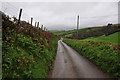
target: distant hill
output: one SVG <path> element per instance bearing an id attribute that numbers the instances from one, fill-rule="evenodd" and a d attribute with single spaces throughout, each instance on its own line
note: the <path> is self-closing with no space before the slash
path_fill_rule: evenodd
<path id="1" fill-rule="evenodd" d="M 105 36 L 112 34 L 116 32 L 119 32 L 120 30 L 120 24 L 113 24 L 115 25 L 110 25 L 103 27 L 95 29 L 93 28 L 94 29 L 84 30 L 85 31 L 81 30 L 78 32 L 78 38 L 76 33 L 73 33 L 73 35 L 67 38 L 78 39 L 83 39 L 91 37 L 96 37 L 104 35 L 107 35 Z"/>
<path id="2" fill-rule="evenodd" d="M 120 25 L 120 24 L 109 24 L 111 25 L 104 26 L 92 27 L 79 29 L 78 32 L 78 38 L 76 34 L 77 32 L 77 30 L 62 31 L 51 31 L 53 34 L 58 36 L 72 39 L 83 39 L 91 37 L 96 37 L 104 35 L 109 35 L 114 33 L 120 31 L 120 27 L 119 29 Z"/>
<path id="3" fill-rule="evenodd" d="M 74 30 L 62 31 L 49 31 L 51 32 L 55 35 L 60 36 L 64 36 L 72 34 L 76 32 L 77 30 L 75 28 Z M 101 26 L 99 27 L 92 27 L 79 29 L 79 31 L 85 31 L 90 30 L 102 28 L 107 26 Z"/>

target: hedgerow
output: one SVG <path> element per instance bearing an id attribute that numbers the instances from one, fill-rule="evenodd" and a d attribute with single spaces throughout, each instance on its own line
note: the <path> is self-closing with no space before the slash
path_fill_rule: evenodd
<path id="1" fill-rule="evenodd" d="M 80 40 L 76 40 L 66 39 L 63 41 L 69 45 L 78 52 L 82 55 L 84 56 L 88 59 L 95 64 L 105 72 L 112 76 L 112 77 L 119 78 L 120 76 L 120 70 L 119 72 L 120 64 L 120 53 L 119 55 L 120 51 L 119 48 L 115 48 L 115 47 L 111 45 L 113 44 L 109 44 L 102 42 L 88 41 Z"/>
<path id="2" fill-rule="evenodd" d="M 42 30 L 36 27 L 35 27 L 24 21 L 20 21 L 20 22 L 19 26 L 16 22 L 17 21 L 11 21 L 11 20 L 8 15 L 7 17 L 5 14 L 2 14 L 2 27 L 3 31 L 2 44 L 2 70 L 3 74 L 2 77 L 3 79 L 12 78 L 23 78 L 21 79 L 28 78 L 47 78 L 52 65 L 52 63 L 54 59 L 57 47 L 57 39 L 55 39 L 55 36 L 48 32 Z"/>

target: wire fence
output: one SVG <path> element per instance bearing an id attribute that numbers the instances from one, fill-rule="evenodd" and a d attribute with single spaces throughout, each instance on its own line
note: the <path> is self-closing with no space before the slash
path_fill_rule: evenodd
<path id="1" fill-rule="evenodd" d="M 2 12 L 6 14 L 7 15 L 9 15 L 9 17 L 12 17 L 10 18 L 15 17 L 18 19 L 20 10 L 21 9 L 17 7 L 11 4 L 13 3 L 10 2 L 2 2 Z M 29 14 L 26 14 L 28 13 L 24 11 L 26 10 L 23 10 L 21 15 L 21 19 L 19 20 L 25 21 L 31 24 L 31 18 L 33 18 L 32 21 L 32 25 L 40 28 L 41 27 L 43 27 L 43 24 L 40 24 L 40 22 L 35 20 L 34 17 L 29 16 Z M 47 29 L 45 26 L 43 30 L 47 30 Z"/>

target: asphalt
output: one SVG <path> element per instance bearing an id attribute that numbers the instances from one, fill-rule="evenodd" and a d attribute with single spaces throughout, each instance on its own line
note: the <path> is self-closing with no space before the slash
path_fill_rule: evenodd
<path id="1" fill-rule="evenodd" d="M 73 49 L 63 42 L 61 41 L 63 40 L 59 40 L 58 43 L 58 48 L 56 58 L 53 66 L 53 70 L 51 71 L 50 78 L 110 78 L 109 76 L 102 71 L 95 65 L 88 60 L 80 54 Z"/>

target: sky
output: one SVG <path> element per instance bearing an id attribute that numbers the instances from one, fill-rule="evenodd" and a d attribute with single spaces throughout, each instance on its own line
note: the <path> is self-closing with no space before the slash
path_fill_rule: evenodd
<path id="1" fill-rule="evenodd" d="M 39 2 L 33 1 L 35 2 L 6 2 L 2 3 L 2 11 L 11 16 L 16 16 L 18 18 L 19 9 L 22 8 L 23 10 L 22 16 L 21 19 L 27 21 L 29 20 L 30 22 L 30 18 L 33 17 L 33 26 L 35 22 L 35 21 L 40 22 L 40 25 L 44 24 L 43 25 L 49 30 L 69 30 L 76 29 L 77 19 L 78 14 L 80 17 L 80 23 L 79 28 L 84 28 L 89 27 L 100 26 L 107 25 L 109 23 L 117 24 L 118 22 L 118 2 Z"/>

